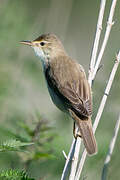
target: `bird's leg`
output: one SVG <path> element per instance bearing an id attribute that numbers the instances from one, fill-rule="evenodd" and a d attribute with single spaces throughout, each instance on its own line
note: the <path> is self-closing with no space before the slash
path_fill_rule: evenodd
<path id="1" fill-rule="evenodd" d="M 78 127 L 76 123 L 75 122 L 74 120 L 73 129 L 73 134 L 75 139 L 77 139 L 77 137 L 81 137 L 80 131 L 78 131 Z"/>
<path id="2" fill-rule="evenodd" d="M 69 112 L 72 118 L 74 123 L 73 126 L 73 135 L 76 140 L 77 138 L 78 137 L 82 137 L 78 126 L 77 124 L 74 120 L 72 114 L 73 116 L 73 111 L 72 113 L 71 109 L 69 109 Z"/>

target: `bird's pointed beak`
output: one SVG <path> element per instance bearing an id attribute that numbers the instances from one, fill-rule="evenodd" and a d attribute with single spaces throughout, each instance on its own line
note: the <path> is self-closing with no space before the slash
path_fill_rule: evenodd
<path id="1" fill-rule="evenodd" d="M 20 41 L 20 43 L 26 45 L 33 46 L 33 45 L 32 41 Z"/>

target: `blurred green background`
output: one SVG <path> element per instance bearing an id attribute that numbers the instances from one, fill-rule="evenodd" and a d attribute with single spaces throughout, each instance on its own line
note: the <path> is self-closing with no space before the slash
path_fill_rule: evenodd
<path id="1" fill-rule="evenodd" d="M 0 0 L 0 141 L 11 137 L 7 130 L 11 132 L 16 133 L 27 138 L 22 129 L 18 126 L 18 122 L 25 122 L 31 129 L 37 121 L 38 116 L 35 114 L 39 113 L 43 118 L 47 119 L 50 127 L 52 127 L 52 133 L 55 133 L 53 140 L 46 142 L 45 149 L 51 149 L 54 158 L 50 158 L 44 157 L 31 162 L 26 169 L 30 176 L 37 179 L 43 178 L 45 180 L 56 180 L 60 179 L 65 160 L 62 154 L 62 150 L 68 153 L 72 140 L 72 128 L 73 122 L 63 113 L 58 110 L 53 104 L 49 96 L 44 78 L 40 61 L 35 55 L 32 49 L 20 45 L 18 41 L 25 40 L 33 40 L 43 33 L 50 32 L 55 33 L 62 41 L 68 54 L 76 59 L 79 63 L 83 65 L 87 74 L 89 65 L 92 46 L 94 38 L 100 2 L 95 0 L 91 1 L 83 0 L 30 0 Z M 96 135 L 98 146 L 98 154 L 95 156 L 87 158 L 82 174 L 82 180 L 85 176 L 87 180 L 100 179 L 104 161 L 108 150 L 108 146 L 113 133 L 114 126 L 120 110 L 120 100 L 119 96 L 120 88 L 119 78 L 120 74 L 120 70 L 119 68 L 105 108 Z M 93 88 L 93 119 L 94 119 L 106 85 L 111 70 L 115 59 L 116 54 L 120 48 L 120 13 L 119 9 L 120 5 L 120 1 L 118 1 L 114 18 L 115 22 L 102 61 L 103 67 L 97 75 Z M 22 157 L 27 155 L 13 152 L 0 153 L 0 170 L 14 168 L 23 169 L 25 159 Z M 114 179 L 118 180 L 120 176 L 120 170 L 119 172 L 120 162 L 119 154 L 120 150 L 119 133 L 116 145 L 109 168 L 108 180 L 113 180 Z M 107 1 L 104 20 L 103 33 L 105 30 L 106 23 L 111 1 Z M 102 33 L 101 40 L 104 38 Z"/>

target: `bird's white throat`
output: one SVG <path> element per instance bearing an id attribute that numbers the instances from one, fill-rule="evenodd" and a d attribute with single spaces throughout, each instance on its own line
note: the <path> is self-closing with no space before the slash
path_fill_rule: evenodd
<path id="1" fill-rule="evenodd" d="M 42 49 L 39 47 L 34 46 L 33 48 L 35 52 L 36 56 L 38 56 L 40 59 L 42 63 L 44 69 L 47 61 L 47 57 Z"/>
<path id="2" fill-rule="evenodd" d="M 34 46 L 33 48 L 37 57 L 38 56 L 41 58 L 39 59 L 44 59 L 45 58 L 45 54 L 44 54 L 43 50 L 38 47 Z"/>

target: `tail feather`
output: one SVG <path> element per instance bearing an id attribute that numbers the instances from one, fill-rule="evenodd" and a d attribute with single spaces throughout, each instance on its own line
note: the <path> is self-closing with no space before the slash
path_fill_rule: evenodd
<path id="1" fill-rule="evenodd" d="M 81 135 L 82 139 L 83 137 L 83 142 L 87 151 L 89 155 L 92 155 L 97 153 L 97 146 L 95 137 L 93 133 L 92 126 L 91 118 L 89 117 L 84 120 L 82 120 L 72 111 L 71 110 L 71 114 L 73 118 L 77 124 L 79 128 Z"/>
<path id="2" fill-rule="evenodd" d="M 78 124 L 83 140 L 84 144 L 88 153 L 89 154 L 91 155 L 97 153 L 97 146 L 94 134 L 93 133 L 91 121 L 90 119 L 83 121 L 79 120 L 79 124 Z"/>

